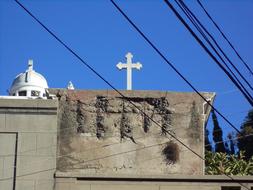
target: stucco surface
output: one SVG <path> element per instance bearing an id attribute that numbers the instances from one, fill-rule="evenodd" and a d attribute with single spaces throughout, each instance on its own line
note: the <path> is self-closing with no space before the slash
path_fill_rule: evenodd
<path id="1" fill-rule="evenodd" d="M 123 97 L 113 91 L 87 91 L 50 89 L 50 93 L 55 94 L 59 99 L 58 122 L 58 142 L 57 171 L 68 175 L 83 176 L 99 176 L 126 175 L 130 176 L 147 175 L 161 175 L 176 174 L 199 175 L 203 174 L 203 161 L 178 142 L 174 137 L 178 138 L 180 141 L 200 155 L 203 156 L 204 135 L 203 134 L 204 126 L 210 110 L 203 107 L 204 102 L 196 93 L 184 93 L 153 91 L 120 91 L 125 96 Z M 214 93 L 202 93 L 204 97 L 213 101 Z"/>

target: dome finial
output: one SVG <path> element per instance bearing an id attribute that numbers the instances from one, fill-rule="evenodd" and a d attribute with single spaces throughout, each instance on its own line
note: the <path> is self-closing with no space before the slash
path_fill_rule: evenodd
<path id="1" fill-rule="evenodd" d="M 68 90 L 74 90 L 75 89 L 73 84 L 70 80 L 67 87 Z"/>
<path id="2" fill-rule="evenodd" d="M 29 59 L 28 64 L 28 71 L 32 71 L 33 69 L 33 60 L 31 59 Z"/>

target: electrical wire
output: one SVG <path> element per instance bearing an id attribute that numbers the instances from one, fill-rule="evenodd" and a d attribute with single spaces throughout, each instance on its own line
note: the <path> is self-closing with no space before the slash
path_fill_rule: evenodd
<path id="1" fill-rule="evenodd" d="M 219 141 L 213 143 L 216 144 L 220 144 L 225 142 L 229 142 L 230 140 L 234 140 L 232 141 L 245 138 L 250 137 L 252 137 L 253 135 L 253 133 L 251 133 L 246 135 L 245 135 L 237 137 L 235 137 L 230 139 Z M 212 144 L 208 144 L 206 145 L 205 146 L 205 147 L 209 146 Z"/>
<path id="2" fill-rule="evenodd" d="M 253 88 L 249 82 L 247 80 L 242 74 L 228 57 L 219 45 L 215 39 L 210 33 L 199 20 L 195 15 L 187 6 L 183 1 L 184 0 L 175 0 L 175 1 L 188 18 L 201 34 L 208 43 L 216 53 L 225 65 L 226 67 L 232 74 L 236 79 L 236 81 L 240 84 L 244 91 L 246 91 L 252 100 L 253 99 L 249 92 L 247 90 L 229 67 L 223 59 L 219 54 L 208 38 L 205 34 L 206 33 L 211 39 L 222 54 L 227 60 L 230 64 L 235 70 L 238 74 L 249 87 L 252 91 L 253 89 Z M 204 33 L 203 31 L 204 29 Z"/>
<path id="3" fill-rule="evenodd" d="M 79 164 L 82 164 L 90 162 L 99 160 L 104 159 L 111 157 L 118 156 L 124 154 L 130 153 L 154 147 L 163 145 L 168 143 L 169 142 L 165 142 L 163 143 L 158 143 L 146 146 L 144 145 L 143 147 L 131 150 L 129 150 L 122 152 L 112 154 L 100 157 L 90 159 L 86 160 L 83 160 L 79 162 L 72 164 L 72 166 Z M 54 170 L 57 168 L 49 168 L 51 169 L 47 169 L 36 172 L 29 173 L 21 175 L 15 176 L 18 177 L 22 177 L 39 173 L 47 171 Z M 57 155 L 57 159 L 61 157 L 65 157 L 70 155 L 74 153 L 68 153 L 70 154 L 66 154 L 58 156 Z M 14 178 L 12 177 L 8 177 L 10 178 L 0 178 L 0 181 L 4 181 L 9 180 Z M 39 162 L 47 161 L 53 158 L 53 157 L 46 159 L 41 161 L 41 159 Z M 79 151 L 81 152 L 75 152 L 77 153 L 81 153 L 86 151 Z M 35 164 L 38 161 L 34 161 Z M 28 163 L 28 165 L 31 165 L 31 163 Z M 13 168 L 12 166 L 11 168 Z"/>
<path id="4" fill-rule="evenodd" d="M 176 16 L 187 29 L 190 33 L 196 40 L 207 53 L 215 62 L 229 78 L 234 84 L 241 92 L 249 103 L 250 103 L 251 106 L 253 106 L 253 99 L 249 97 L 248 96 L 237 82 L 231 75 L 217 59 L 205 45 L 199 38 L 195 33 L 185 21 L 177 11 L 174 7 L 168 0 L 164 0 L 164 1 L 166 4 L 173 12 Z"/>
<path id="5" fill-rule="evenodd" d="M 101 75 L 96 71 L 87 63 L 78 55 L 67 45 L 60 39 L 50 30 L 41 22 L 27 9 L 18 1 L 16 0 L 14 1 L 21 7 L 32 17 L 48 32 L 59 42 L 69 51 L 77 58 L 88 68 L 101 79 L 112 88 L 120 95 L 128 100 L 130 104 L 131 104 L 135 107 L 143 114 L 148 117 L 149 117 L 132 102 L 127 99 L 123 94 L 112 85 Z M 167 133 L 168 134 L 183 146 L 186 148 L 198 157 L 203 160 L 206 160 L 196 152 L 189 147 L 179 139 L 173 134 L 168 131 L 166 131 Z M 211 103 L 205 99 L 206 98 L 202 95 L 194 88 L 197 93 L 212 107 Z M 183 76 L 182 74 L 178 72 L 176 68 L 171 64 L 176 72 L 184 79 L 193 87 Z M 149 119 L 154 122 L 157 126 L 162 127 L 155 121 L 151 118 Z M 169 63 L 167 59 L 160 53 L 165 60 Z M 111 1 L 117 8 L 117 5 L 111 0 Z M 233 178 L 229 176 L 228 177 L 233 180 Z M 157 48 L 154 49 L 158 50 Z M 244 186 L 243 183 L 242 186 Z M 228 121 L 226 118 L 225 119 Z"/>
<path id="6" fill-rule="evenodd" d="M 202 98 L 214 111 L 226 121 L 229 125 L 230 126 L 239 133 L 241 132 L 229 121 L 229 120 L 214 107 L 199 91 L 183 76 L 179 71 L 158 49 L 146 36 L 130 19 L 118 6 L 113 0 L 110 0 L 112 3 L 117 9 L 124 17 L 138 32 L 146 41 L 159 55 L 178 75 Z"/>
<path id="7" fill-rule="evenodd" d="M 19 2 L 20 1 L 14 0 L 33 18 L 48 32 L 59 42 L 69 51 L 75 56 L 87 67 L 101 79 L 117 92 L 120 95 L 128 100 L 130 104 L 131 104 L 135 107 L 143 114 L 146 116 L 158 126 L 161 128 L 162 128 L 162 126 L 151 118 L 145 113 L 141 110 L 131 101 L 130 101 L 118 90 L 101 75 L 96 71 L 88 64 L 78 55 L 68 46 L 60 39 L 49 29 L 40 21 L 29 11 Z M 176 136 L 168 131 L 167 132 L 170 136 L 174 138 L 181 144 L 186 147 L 188 146 L 183 143 L 183 142 L 176 138 Z M 194 88 L 194 89 L 212 108 L 216 110 L 211 104 L 210 102 L 206 100 L 204 96 L 202 95 Z M 183 76 L 182 74 L 178 72 L 174 66 L 173 65 L 174 70 L 182 77 L 183 77 L 188 84 L 193 87 Z M 199 156 L 196 152 L 189 149 L 191 152 L 198 156 Z M 241 132 L 232 125 L 234 128 L 235 129 L 240 133 Z M 229 122 L 231 124 L 226 118 L 225 119 L 225 120 Z M 224 117 L 222 114 L 221 117 L 225 118 Z M 218 114 L 221 112 L 217 112 Z M 163 57 L 167 60 L 164 56 Z M 169 63 L 168 60 L 167 62 Z"/>
<path id="8" fill-rule="evenodd" d="M 150 117 L 144 112 L 130 100 L 121 92 L 117 89 L 107 80 L 93 68 L 77 54 L 65 43 L 59 38 L 48 28 L 38 19 L 27 9 L 17 0 L 14 1 L 24 10 L 38 23 L 48 32 L 59 42 L 80 61 L 89 69 L 102 80 L 107 84 L 114 90 L 122 97 L 124 98 L 132 105 L 137 109 L 144 115 L 147 117 L 160 128 L 163 129 L 163 127 L 156 121 L 152 118 Z M 201 157 L 198 153 L 191 149 L 184 143 L 173 134 L 170 131 L 166 130 L 167 135 L 168 134 L 178 142 L 182 145 L 189 149 L 189 151 L 190 151 L 198 157 L 202 158 Z M 205 99 L 203 95 L 202 95 L 198 92 L 199 95 Z M 207 101 L 210 106 L 211 104 L 211 103 L 206 100 Z M 237 130 L 239 131 L 238 128 Z"/>
<path id="9" fill-rule="evenodd" d="M 238 51 L 235 48 L 232 43 L 228 39 L 224 33 L 218 25 L 211 16 L 208 12 L 204 6 L 201 2 L 202 1 L 198 0 L 197 1 L 200 6 L 204 11 L 205 13 L 215 26 L 221 34 L 223 37 L 227 42 L 236 54 L 238 57 L 249 71 L 252 76 L 253 74 L 253 72 L 249 66 L 240 55 Z"/>
<path id="10" fill-rule="evenodd" d="M 168 60 L 148 38 L 144 34 L 131 20 L 123 11 L 114 1 L 115 0 L 110 0 L 114 6 L 124 17 L 137 31 L 151 46 L 166 62 L 168 64 L 169 64 L 172 69 L 189 85 L 205 100 L 208 105 L 209 105 L 219 114 L 216 110 L 210 103 L 210 102 L 206 100 L 184 76 L 176 69 L 172 63 L 168 61 Z M 235 181 L 234 178 L 226 174 L 223 175 L 225 175 L 233 181 Z M 250 101 L 250 98 L 249 101 L 247 95 L 246 98 L 253 106 L 253 102 Z M 240 183 L 238 183 L 242 186 L 248 189 L 250 189 L 244 185 Z M 201 159 L 205 161 L 205 158 L 204 158 L 199 155 L 197 156 L 201 158 Z M 169 3 L 170 4 L 169 2 L 165 0 L 165 2 Z M 237 129 L 234 127 L 233 125 L 234 129 Z M 244 92 L 241 93 L 245 94 Z M 238 128 L 237 131 L 239 131 Z M 223 116 L 222 114 L 221 116 Z M 233 81 L 233 78 L 232 79 Z M 240 89 L 240 86 L 239 87 Z"/>

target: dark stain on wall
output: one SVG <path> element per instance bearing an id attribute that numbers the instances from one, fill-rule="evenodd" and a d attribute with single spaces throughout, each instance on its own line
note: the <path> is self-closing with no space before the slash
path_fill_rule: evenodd
<path id="1" fill-rule="evenodd" d="M 152 114 L 149 116 L 148 116 L 146 111 L 145 110 L 145 106 L 144 109 L 140 108 L 145 114 L 143 112 L 143 129 L 146 134 L 149 131 L 152 121 L 154 114 L 158 114 L 162 117 L 161 130 L 161 134 L 163 135 L 167 135 L 167 133 L 173 132 L 170 130 L 171 124 L 171 115 L 172 113 L 169 108 L 169 104 L 168 100 L 164 97 L 157 98 L 153 98 L 147 97 L 148 98 L 132 97 L 125 97 L 121 99 L 125 100 L 130 101 L 134 103 L 142 103 L 143 105 L 148 104 L 146 105 L 151 105 L 153 108 Z"/>
<path id="2" fill-rule="evenodd" d="M 193 101 L 191 109 L 191 118 L 190 123 L 188 129 L 188 134 L 191 140 L 191 143 L 197 143 L 200 141 L 200 137 L 201 131 L 200 133 L 201 128 L 200 123 L 200 113 L 199 115 L 197 108 L 196 103 L 197 102 Z"/>
<path id="3" fill-rule="evenodd" d="M 171 141 L 169 142 L 168 142 L 162 151 L 163 156 L 164 154 L 165 161 L 167 165 L 174 164 L 179 160 L 179 150 L 178 146 L 175 142 Z"/>
<path id="4" fill-rule="evenodd" d="M 108 127 L 104 124 L 104 121 L 105 115 L 107 111 L 108 107 L 108 103 L 109 103 L 107 98 L 103 96 L 97 96 L 95 105 L 96 109 L 96 135 L 98 139 L 106 137 L 105 136 L 105 134 Z"/>
<path id="5" fill-rule="evenodd" d="M 77 133 L 83 133 L 85 132 L 84 128 L 85 124 L 84 126 L 85 117 L 84 110 L 83 112 L 82 106 L 83 104 L 78 100 L 76 104 L 76 120 L 78 125 L 77 128 Z"/>
<path id="6" fill-rule="evenodd" d="M 123 99 L 122 106 L 122 112 L 120 126 L 120 130 L 121 140 L 125 138 L 129 138 L 132 142 L 136 144 L 136 141 L 134 140 L 133 133 L 133 126 L 132 126 L 126 113 L 124 100 Z"/>

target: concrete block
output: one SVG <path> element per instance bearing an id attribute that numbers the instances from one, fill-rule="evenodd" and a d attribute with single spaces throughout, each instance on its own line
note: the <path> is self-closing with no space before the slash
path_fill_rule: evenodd
<path id="1" fill-rule="evenodd" d="M 70 190 L 71 184 L 69 183 L 65 183 L 59 182 L 61 183 L 56 183 L 55 190 Z"/>
<path id="2" fill-rule="evenodd" d="M 36 153 L 36 133 L 19 133 L 18 151 L 18 154 L 21 155 L 35 155 Z"/>
<path id="3" fill-rule="evenodd" d="M 16 135 L 14 134 L 10 134 L 4 133 L 6 134 L 0 133 L 0 156 L 13 155 L 14 155 L 15 151 L 15 147 Z"/>
<path id="4" fill-rule="evenodd" d="M 37 132 L 42 132 L 40 131 L 48 132 L 52 132 L 56 133 L 57 131 L 57 115 L 38 115 L 36 121 L 37 124 L 36 127 Z"/>
<path id="5" fill-rule="evenodd" d="M 16 190 L 35 190 L 35 180 L 17 180 L 16 183 Z"/>
<path id="6" fill-rule="evenodd" d="M 54 99 L 51 100 L 37 99 L 36 104 L 37 102 L 37 107 L 40 108 L 58 108 L 58 100 L 56 99 L 52 100 Z"/>
<path id="7" fill-rule="evenodd" d="M 4 167 L 3 172 L 4 170 L 3 174 L 3 178 L 12 178 L 14 173 L 14 156 L 5 156 L 4 159 L 4 165 L 3 169 Z"/>
<path id="8" fill-rule="evenodd" d="M 70 186 L 70 190 L 91 190 L 91 185 L 90 184 L 86 184 L 72 183 Z"/>
<path id="9" fill-rule="evenodd" d="M 2 179 L 4 174 L 4 157 L 0 156 L 0 179 Z"/>
<path id="10" fill-rule="evenodd" d="M 23 108 L 21 107 L 30 108 L 57 108 L 58 104 L 58 100 L 53 100 L 35 99 L 0 99 L 0 107 L 13 108 Z"/>
<path id="11" fill-rule="evenodd" d="M 0 189 L 3 190 L 13 190 L 13 181 L 12 180 L 13 179 L 9 180 L 0 181 Z"/>
<path id="12" fill-rule="evenodd" d="M 17 132 L 15 131 L 24 132 L 32 132 L 36 131 L 37 121 L 37 115 L 26 114 L 22 113 L 23 114 L 6 114 L 6 129 L 7 127 L 8 131 L 12 131 Z"/>
<path id="13" fill-rule="evenodd" d="M 37 155 L 52 156 L 56 156 L 57 134 L 55 133 L 37 133 L 36 136 L 36 142 L 37 148 L 36 146 Z"/>
<path id="14" fill-rule="evenodd" d="M 55 169 L 50 169 L 46 170 L 36 171 L 32 173 L 28 173 L 22 176 L 19 175 L 18 179 L 19 177 L 19 179 L 32 180 L 47 180 L 54 179 L 54 177 Z"/>
<path id="15" fill-rule="evenodd" d="M 50 180 L 37 180 L 36 184 L 36 188 L 34 189 L 39 190 L 53 190 L 54 188 L 54 180 L 52 179 Z"/>
<path id="16" fill-rule="evenodd" d="M 31 174 L 33 175 L 28 175 L 26 179 L 36 179 L 36 176 L 38 176 L 42 177 L 41 175 L 45 172 L 52 171 L 46 174 L 48 174 L 49 175 L 45 175 L 40 179 L 52 179 L 53 175 L 50 174 L 55 170 L 56 166 L 56 161 L 55 157 L 41 156 L 19 156 L 18 159 L 18 166 L 17 175 L 24 175 Z M 40 175 L 36 175 L 37 174 L 38 174 Z"/>
<path id="17" fill-rule="evenodd" d="M 25 107 L 31 107 L 32 104 L 34 107 L 35 101 L 31 100 L 27 100 L 23 99 L 22 100 L 18 99 L 0 99 L 0 106 L 3 107 L 10 108 Z"/>
<path id="18" fill-rule="evenodd" d="M 57 116 L 55 115 L 43 115 L 29 114 L 23 113 L 21 114 L 6 114 L 6 129 L 7 129 L 10 131 L 31 132 L 56 132 L 57 130 Z"/>
<path id="19" fill-rule="evenodd" d="M 206 185 L 206 186 L 202 184 L 198 185 L 188 184 L 182 185 L 178 184 L 176 185 L 161 185 L 159 190 L 195 190 L 199 189 L 204 190 L 220 190 L 220 187 L 217 185 Z"/>
<path id="20" fill-rule="evenodd" d="M 142 184 L 144 185 L 128 184 L 129 185 L 124 184 L 120 185 L 122 184 L 111 184 L 107 183 L 109 184 L 100 184 L 102 185 L 96 184 L 91 184 L 91 190 L 120 190 L 118 189 L 123 190 L 131 190 L 135 189 L 142 190 L 159 190 L 159 186 L 157 185 L 146 185 Z"/>
<path id="21" fill-rule="evenodd" d="M 5 129 L 5 113 L 1 113 L 0 116 L 0 131 L 5 131 L 6 127 Z"/>

